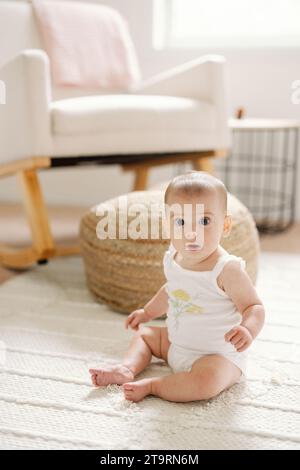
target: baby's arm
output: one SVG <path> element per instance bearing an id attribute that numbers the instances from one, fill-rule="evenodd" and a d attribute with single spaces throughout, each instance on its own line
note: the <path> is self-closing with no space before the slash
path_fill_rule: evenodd
<path id="1" fill-rule="evenodd" d="M 144 307 L 144 310 L 149 318 L 149 319 L 153 319 L 158 317 L 162 315 L 167 312 L 168 306 L 168 295 L 166 289 L 166 284 L 164 284 L 154 296 L 150 300 Z"/>
<path id="2" fill-rule="evenodd" d="M 166 289 L 166 284 L 164 284 L 152 298 L 147 303 L 143 308 L 133 311 L 127 318 L 125 324 L 126 329 L 129 325 L 133 329 L 137 329 L 139 324 L 139 323 L 151 321 L 151 320 L 160 316 L 167 312 L 168 306 L 168 295 Z"/>
<path id="3" fill-rule="evenodd" d="M 242 315 L 242 321 L 240 326 L 234 328 L 225 334 L 225 340 L 231 342 L 239 352 L 243 351 L 249 347 L 253 340 L 260 332 L 263 326 L 265 317 L 265 312 L 264 307 L 249 276 L 246 271 L 242 270 L 239 263 L 235 261 L 230 261 L 225 266 L 219 278 L 224 290 L 232 300 Z"/>

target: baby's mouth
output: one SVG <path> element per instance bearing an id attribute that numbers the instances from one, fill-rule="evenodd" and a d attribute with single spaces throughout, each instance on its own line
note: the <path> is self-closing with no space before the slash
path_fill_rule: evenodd
<path id="1" fill-rule="evenodd" d="M 195 243 L 188 243 L 186 244 L 185 245 L 185 250 L 190 251 L 197 251 L 201 250 L 201 246 L 199 244 Z"/>

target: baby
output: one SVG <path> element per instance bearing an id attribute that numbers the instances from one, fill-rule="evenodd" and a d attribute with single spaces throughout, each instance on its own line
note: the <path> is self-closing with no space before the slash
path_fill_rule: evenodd
<path id="1" fill-rule="evenodd" d="M 231 229 L 231 217 L 227 213 L 227 192 L 223 182 L 205 172 L 193 171 L 173 178 L 165 193 L 165 204 L 171 243 L 164 256 L 164 272 L 167 281 L 143 308 L 134 311 L 126 318 L 125 327 L 129 326 L 136 331 L 121 365 L 90 370 L 92 382 L 96 386 L 115 384 L 122 385 L 125 398 L 136 403 L 150 394 L 169 401 L 186 402 L 212 398 L 245 377 L 247 358 L 247 350 L 263 326 L 265 314 L 263 305 L 245 269 L 245 261 L 241 258 L 230 254 L 220 246 L 221 237 L 227 237 Z M 135 377 L 149 365 L 152 355 L 167 362 L 173 372 L 169 375 L 133 381 Z M 139 325 L 166 314 L 167 313 L 166 327 Z M 186 211 L 186 206 L 192 210 Z"/>

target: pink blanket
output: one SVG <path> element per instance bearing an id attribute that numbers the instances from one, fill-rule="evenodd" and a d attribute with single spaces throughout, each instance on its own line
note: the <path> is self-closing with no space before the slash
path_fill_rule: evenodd
<path id="1" fill-rule="evenodd" d="M 39 28 L 45 47 L 50 59 L 53 83 L 57 86 L 92 87 L 115 89 L 129 89 L 140 80 L 140 72 L 133 44 L 128 30 L 127 23 L 116 10 L 106 6 L 89 3 L 35 0 L 33 4 Z"/>

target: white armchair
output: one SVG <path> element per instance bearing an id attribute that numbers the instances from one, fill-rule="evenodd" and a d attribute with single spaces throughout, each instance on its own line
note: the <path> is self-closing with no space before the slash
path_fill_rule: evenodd
<path id="1" fill-rule="evenodd" d="M 27 213 L 33 237 L 33 246 L 17 252 L 2 248 L 0 252 L 0 262 L 8 266 L 23 267 L 37 261 L 42 261 L 58 254 L 68 254 L 79 249 L 58 248 L 54 243 L 49 226 L 47 214 L 38 180 L 37 170 L 60 166 L 76 165 L 81 163 L 120 164 L 125 171 L 135 171 L 135 191 L 146 188 L 148 171 L 152 166 L 187 160 L 193 161 L 195 168 L 212 171 L 212 157 L 225 154 L 230 144 L 230 136 L 227 121 L 225 62 L 222 57 L 214 56 L 203 57 L 174 68 L 143 82 L 133 90 L 123 90 L 117 93 L 104 94 L 102 90 L 52 90 L 48 56 L 41 46 L 31 6 L 28 2 L 2 1 L 0 5 L 0 31 L 6 42 L 0 45 L 0 80 L 4 82 L 6 89 L 6 105 L 0 105 L 0 178 L 17 172 L 23 184 Z"/>

